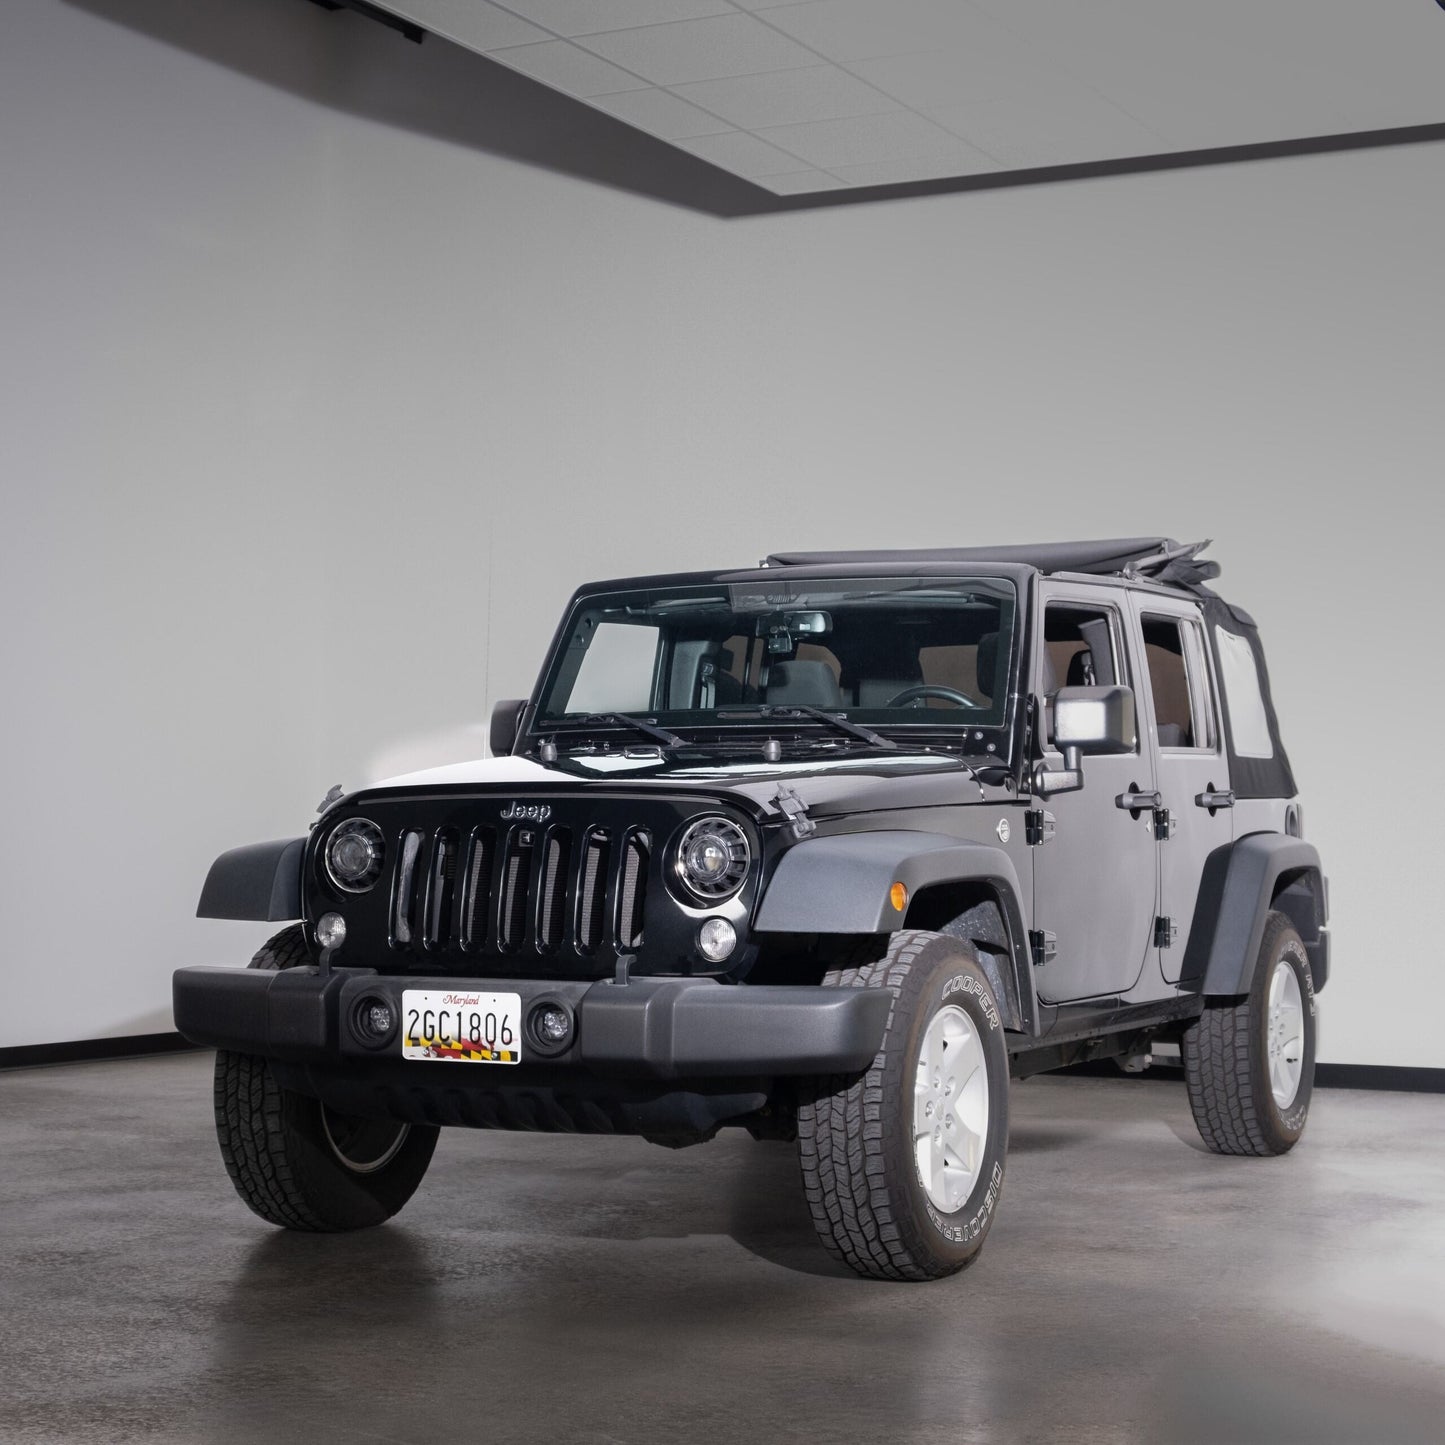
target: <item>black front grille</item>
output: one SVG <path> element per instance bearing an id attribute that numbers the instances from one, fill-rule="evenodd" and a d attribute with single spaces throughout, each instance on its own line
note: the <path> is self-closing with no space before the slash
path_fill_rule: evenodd
<path id="1" fill-rule="evenodd" d="M 646 828 L 586 828 L 577 838 L 569 827 L 519 825 L 503 831 L 479 827 L 466 837 L 449 827 L 428 834 L 413 830 L 401 834 L 391 902 L 391 940 L 394 949 L 426 956 L 442 953 L 523 955 L 553 959 L 564 973 L 568 957 L 608 962 L 617 951 L 634 952 L 642 943 L 652 839 Z"/>

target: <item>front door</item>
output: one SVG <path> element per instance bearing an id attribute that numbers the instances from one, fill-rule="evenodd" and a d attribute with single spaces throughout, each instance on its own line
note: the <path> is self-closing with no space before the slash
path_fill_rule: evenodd
<path id="1" fill-rule="evenodd" d="M 1155 786 L 1152 753 L 1140 741 L 1132 753 L 1085 757 L 1083 789 L 1040 799 L 1034 806 L 1054 816 L 1053 835 L 1034 849 L 1034 919 L 1038 933 L 1035 976 L 1040 998 L 1051 1004 L 1120 996 L 1134 989 L 1154 948 L 1158 854 L 1151 811 L 1121 808 L 1115 800 L 1129 792 L 1151 792 Z M 1138 691 L 1142 683 L 1130 665 L 1126 639 L 1135 636 L 1123 590 L 1047 581 L 1042 584 L 1031 687 L 1044 700 L 1046 762 L 1055 769 L 1063 763 L 1051 740 L 1053 698 L 1061 686 L 1126 684 Z"/>
<path id="2" fill-rule="evenodd" d="M 1232 837 L 1232 798 L 1214 685 L 1200 612 L 1196 604 L 1137 593 L 1130 598 L 1142 640 L 1147 684 L 1140 687 L 1141 727 L 1148 726 L 1157 740 L 1157 785 L 1163 809 L 1168 810 L 1170 829 L 1160 843 L 1160 925 L 1158 957 L 1161 977 L 1171 985 L 1178 982 L 1193 920 L 1202 871 L 1211 852 L 1230 844 Z"/>

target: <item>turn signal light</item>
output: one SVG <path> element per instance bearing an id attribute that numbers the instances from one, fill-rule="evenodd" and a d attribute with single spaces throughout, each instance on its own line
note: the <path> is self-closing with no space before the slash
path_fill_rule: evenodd
<path id="1" fill-rule="evenodd" d="M 902 913 L 906 908 L 909 898 L 908 889 L 902 881 L 896 881 L 892 884 L 889 894 L 889 899 L 892 906 L 896 911 Z"/>

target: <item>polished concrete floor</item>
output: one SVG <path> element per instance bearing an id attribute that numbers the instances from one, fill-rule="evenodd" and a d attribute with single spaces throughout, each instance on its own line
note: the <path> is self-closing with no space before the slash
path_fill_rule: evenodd
<path id="1" fill-rule="evenodd" d="M 1283 1160 L 1223 1160 L 1201 1151 L 1180 1086 L 1147 1080 L 1037 1079 L 1015 1086 L 1013 1143 L 1001 1212 L 981 1261 L 961 1277 L 928 1286 L 872 1284 L 838 1272 L 815 1245 L 799 1196 L 791 1147 L 731 1136 L 676 1154 L 637 1141 L 446 1132 L 423 1190 L 393 1224 L 358 1237 L 294 1237 L 263 1226 L 235 1199 L 216 1152 L 209 1115 L 209 1056 L 179 1056 L 0 1073 L 0 1441 L 217 1442 L 693 1442 L 1254 1441 L 1445 1441 L 1445 1096 L 1322 1092 L 1304 1144 Z"/>

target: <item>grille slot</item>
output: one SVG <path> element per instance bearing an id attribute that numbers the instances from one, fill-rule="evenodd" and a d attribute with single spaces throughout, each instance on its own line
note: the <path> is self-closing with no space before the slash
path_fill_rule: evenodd
<path id="1" fill-rule="evenodd" d="M 462 898 L 462 946 L 469 950 L 481 950 L 488 940 L 488 919 L 496 845 L 496 834 L 491 828 L 478 828 L 473 833 Z"/>
<path id="2" fill-rule="evenodd" d="M 641 944 L 645 906 L 647 875 L 651 849 L 649 835 L 641 830 L 633 830 L 626 837 L 623 847 L 615 936 L 621 949 L 634 950 Z"/>
<path id="3" fill-rule="evenodd" d="M 412 942 L 417 909 L 417 863 L 423 835 L 416 831 L 408 831 L 402 834 L 393 904 L 392 937 L 398 946 L 409 946 Z"/>
<path id="4" fill-rule="evenodd" d="M 589 831 L 584 839 L 579 877 L 576 937 L 579 950 L 585 953 L 595 952 L 603 937 L 606 924 L 606 888 L 611 849 L 611 837 L 605 830 L 594 829 Z"/>
<path id="5" fill-rule="evenodd" d="M 424 945 L 430 949 L 444 948 L 449 941 L 452 927 L 452 907 L 458 856 L 458 840 L 455 832 L 449 829 L 440 831 L 436 836 L 427 884 Z"/>
<path id="6" fill-rule="evenodd" d="M 502 879 L 502 894 L 499 912 L 499 943 L 504 950 L 514 951 L 520 947 L 526 935 L 533 858 L 536 850 L 536 834 L 530 830 L 516 830 L 508 839 Z"/>
<path id="7" fill-rule="evenodd" d="M 553 953 L 562 942 L 565 927 L 571 845 L 571 836 L 568 830 L 557 828 L 548 835 L 544 848 L 537 934 L 539 948 Z"/>

